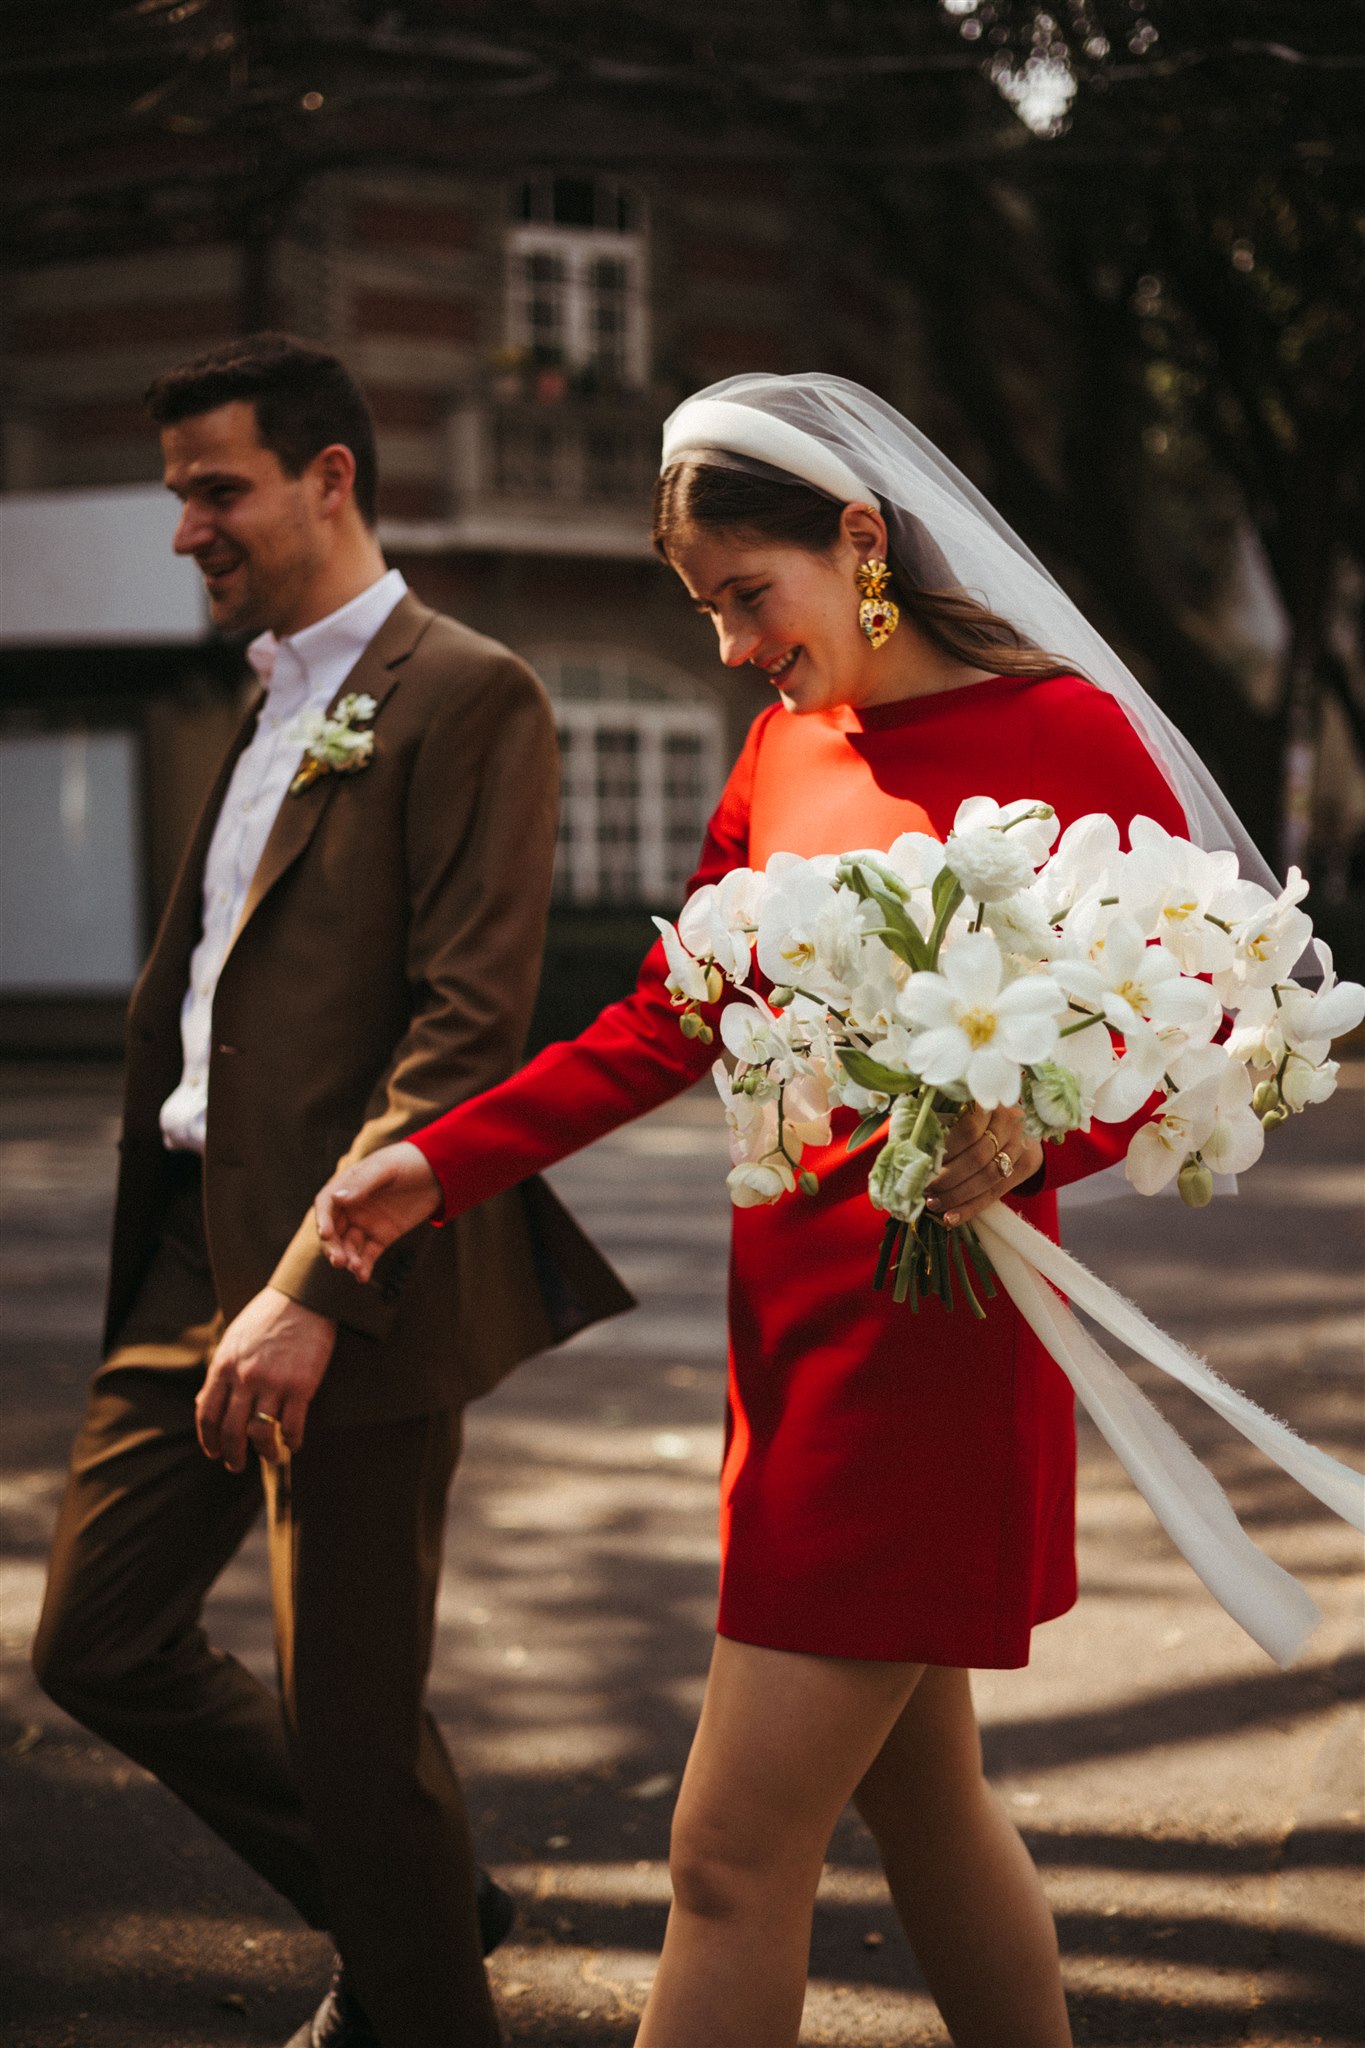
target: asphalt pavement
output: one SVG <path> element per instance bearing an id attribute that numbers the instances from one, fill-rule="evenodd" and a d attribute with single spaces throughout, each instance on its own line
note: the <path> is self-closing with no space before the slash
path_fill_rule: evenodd
<path id="1" fill-rule="evenodd" d="M 463 1772 L 483 1858 L 521 1900 L 521 1919 L 493 1968 L 510 2048 L 626 2048 L 664 1926 L 668 1819 L 706 1671 L 715 1589 L 715 1496 L 723 1400 L 724 1148 L 714 1100 L 701 1091 L 618 1134 L 556 1172 L 557 1185 L 642 1298 L 639 1311 L 523 1368 L 473 1411 L 452 1505 L 432 1699 Z M 1325 1618 L 1295 1669 L 1282 1674 L 1210 1600 L 1088 1425 L 1082 1426 L 1079 1607 L 1035 1634 L 1032 1666 L 975 1680 L 991 1776 L 1031 1844 L 1057 1914 L 1078 2043 L 1333 2048 L 1365 2042 L 1365 1887 L 1361 1878 L 1365 1664 L 1359 1540 L 1181 1390 L 1161 1381 L 1157 1399 L 1225 1486 L 1257 1541 L 1308 1584 Z M 0 1069 L 5 1292 L 0 1645 L 0 1840 L 7 1869 L 0 1943 L 0 2039 L 7 2048 L 266 2048 L 286 2039 L 326 1982 L 328 1948 L 166 1792 L 43 1699 L 26 1668 L 51 1523 L 95 1351 L 114 1161 L 118 1077 L 101 1068 Z M 1365 1069 L 1353 1064 L 1339 1098 L 1284 1128 L 1239 1198 L 1195 1215 L 1174 1202 L 1126 1200 L 1077 1213 L 1067 1230 L 1070 1247 L 1217 1368 L 1331 1452 L 1365 1466 L 1361 1140 Z M 947 2041 L 889 1909 L 869 1838 L 851 1815 L 836 1830 L 819 1905 L 803 2041 L 813 2048 L 924 2048 Z M 263 1546 L 255 1534 L 215 1589 L 210 1622 L 216 1638 L 268 1676 L 272 1655 Z"/>

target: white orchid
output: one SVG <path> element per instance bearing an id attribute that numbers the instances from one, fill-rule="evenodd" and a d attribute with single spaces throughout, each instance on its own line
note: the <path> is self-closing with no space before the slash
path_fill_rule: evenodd
<path id="1" fill-rule="evenodd" d="M 660 931 L 668 967 L 665 986 L 676 1003 L 700 1004 L 711 1001 L 713 993 L 706 966 L 695 957 L 684 943 L 677 928 L 671 923 L 655 915 L 652 921 Z"/>
<path id="2" fill-rule="evenodd" d="M 1331 950 L 1319 939 L 1312 944 L 1323 976 L 1316 990 L 1292 983 L 1277 991 L 1282 1030 L 1286 1043 L 1307 1053 L 1310 1044 L 1321 1043 L 1324 1049 L 1335 1039 L 1357 1028 L 1365 1017 L 1365 987 L 1356 982 L 1336 980 Z"/>
<path id="3" fill-rule="evenodd" d="M 1220 902 L 1237 880 L 1236 856 L 1228 851 L 1209 852 L 1168 832 L 1155 821 L 1140 815 L 1130 822 L 1130 852 L 1122 862 L 1115 884 L 1121 910 L 1147 933 L 1163 941 L 1186 974 L 1213 973 L 1229 965 L 1234 955 L 1231 937 L 1213 917 Z"/>
<path id="4" fill-rule="evenodd" d="M 1175 955 L 1160 941 L 1149 944 L 1140 925 L 1129 916 L 1117 916 L 1107 927 L 1102 948 L 1097 948 L 1086 961 L 1061 956 L 1051 963 L 1051 973 L 1069 995 L 1088 1006 L 1102 1011 L 1110 1025 L 1126 1035 L 1142 1019 L 1158 1029 L 1174 1030 L 1207 1041 L 1219 1022 L 1220 1004 L 1204 982 L 1184 976 Z"/>
<path id="5" fill-rule="evenodd" d="M 796 1175 L 788 1161 L 776 1152 L 761 1161 L 748 1162 L 734 1166 L 726 1176 L 726 1184 L 733 1207 L 744 1208 L 770 1204 L 796 1188 Z"/>
<path id="6" fill-rule="evenodd" d="M 1123 858 L 1117 822 L 1106 814 L 1093 812 L 1068 825 L 1038 877 L 1038 895 L 1049 922 L 1056 923 L 1066 917 L 1082 897 L 1114 895 L 1116 876 Z"/>
<path id="7" fill-rule="evenodd" d="M 774 985 L 802 987 L 823 997 L 842 1003 L 861 974 L 861 949 L 866 935 L 859 900 L 849 890 L 841 889 L 812 862 L 800 862 L 775 874 L 769 869 L 770 886 L 759 912 L 755 953 L 759 967 Z"/>
<path id="8" fill-rule="evenodd" d="M 900 877 L 911 892 L 929 890 L 944 866 L 945 850 L 943 843 L 927 834 L 916 832 L 907 832 L 897 837 L 883 857 L 887 866 Z"/>
<path id="9" fill-rule="evenodd" d="M 705 885 L 691 896 L 679 916 L 677 930 L 683 945 L 695 956 L 713 960 L 726 978 L 737 984 L 747 978 L 752 952 L 752 931 L 757 921 L 758 907 L 766 887 L 765 877 L 749 869 L 737 869 L 727 874 L 718 884 Z"/>
<path id="10" fill-rule="evenodd" d="M 1161 1088 L 1168 1069 L 1169 1050 L 1162 1037 L 1142 1019 L 1136 1019 L 1124 1039 L 1123 1057 L 1114 1061 L 1096 1089 L 1093 1100 L 1094 1113 L 1103 1121 L 1122 1122 L 1132 1116 Z M 1073 1049 L 1107 1034 L 1095 1026 L 1064 1041 L 1067 1057 L 1075 1057 Z"/>
<path id="11" fill-rule="evenodd" d="M 986 1109 L 1018 1102 L 1022 1066 L 1050 1056 L 1059 1041 L 1057 1015 L 1065 1000 L 1056 982 L 1044 974 L 1026 974 L 1004 986 L 1004 964 L 997 941 L 983 932 L 966 934 L 942 954 L 940 971 L 913 974 L 900 1000 L 902 1013 L 915 1030 L 913 1041 L 914 1071 L 926 1082 L 939 1086 L 964 1083 L 974 1100 Z"/>
<path id="12" fill-rule="evenodd" d="M 1224 1059 L 1217 1077 L 1213 1127 L 1199 1147 L 1205 1164 L 1214 1172 L 1234 1175 L 1248 1170 L 1260 1157 L 1264 1149 L 1265 1135 L 1261 1122 L 1251 1106 L 1251 1083 L 1245 1068 Z"/>
<path id="13" fill-rule="evenodd" d="M 1336 1091 L 1340 1063 L 1330 1059 L 1314 1063 L 1294 1054 L 1290 1054 L 1279 1084 L 1281 1097 L 1286 1107 L 1297 1114 L 1310 1105 L 1327 1100 Z"/>
<path id="14" fill-rule="evenodd" d="M 1224 1043 L 1224 1050 L 1229 1058 L 1258 1069 L 1277 1069 L 1289 1048 L 1284 1029 L 1285 1012 L 1276 990 L 1267 988 L 1247 991 Z M 1321 1044 L 1315 1056 L 1325 1054 L 1330 1040 Z"/>
<path id="15" fill-rule="evenodd" d="M 1312 936 L 1311 919 L 1297 907 L 1309 887 L 1297 868 L 1291 868 L 1286 884 L 1277 898 L 1251 881 L 1237 881 L 1216 901 L 1216 912 L 1230 927 L 1232 958 L 1215 976 L 1214 985 L 1223 1001 L 1236 1005 L 1245 990 L 1270 987 L 1288 974 Z"/>
<path id="16" fill-rule="evenodd" d="M 944 850 L 944 861 L 969 897 L 984 904 L 1012 895 L 1031 882 L 1057 833 L 1058 821 L 1050 806 L 1023 799 L 1002 807 L 991 798 L 979 797 L 966 800 L 959 808 Z"/>

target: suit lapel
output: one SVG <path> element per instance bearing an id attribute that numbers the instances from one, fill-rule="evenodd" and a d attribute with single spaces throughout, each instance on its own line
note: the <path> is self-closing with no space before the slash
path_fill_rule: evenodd
<path id="1" fill-rule="evenodd" d="M 342 777 L 335 774 L 323 774 L 297 796 L 286 793 L 258 863 L 228 949 L 229 957 L 261 903 L 305 850 Z M 408 592 L 399 602 L 335 693 L 328 712 L 347 694 L 369 694 L 377 702 L 372 724 L 376 726 L 386 703 L 398 686 L 401 669 L 422 637 L 433 614 Z"/>

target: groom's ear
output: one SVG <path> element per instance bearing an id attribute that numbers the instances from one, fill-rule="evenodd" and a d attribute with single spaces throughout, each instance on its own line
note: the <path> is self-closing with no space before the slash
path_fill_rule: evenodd
<path id="1" fill-rule="evenodd" d="M 307 465 L 305 475 L 310 483 L 315 509 L 321 518 L 334 518 L 342 514 L 348 504 L 355 506 L 356 459 L 352 451 L 345 443 L 333 443 L 323 448 Z"/>

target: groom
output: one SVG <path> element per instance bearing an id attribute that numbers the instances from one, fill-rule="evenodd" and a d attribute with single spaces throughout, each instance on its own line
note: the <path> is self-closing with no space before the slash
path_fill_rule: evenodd
<path id="1" fill-rule="evenodd" d="M 540 1183 L 401 1244 L 365 1287 L 329 1267 L 315 1234 L 311 1197 L 341 1159 L 362 1156 L 508 1074 L 519 1056 L 536 988 L 555 837 L 557 764 L 552 715 L 534 675 L 505 649 L 418 603 L 378 551 L 373 430 L 363 396 L 335 356 L 279 335 L 255 335 L 162 375 L 147 396 L 162 439 L 166 483 L 184 505 L 174 548 L 197 561 L 217 628 L 256 636 L 246 651 L 260 687 L 211 790 L 131 1006 L 125 1112 L 105 1342 L 59 1518 L 34 1662 L 41 1683 L 67 1711 L 156 1774 L 338 1946 L 334 1987 L 289 2048 L 482 2048 L 500 2039 L 481 1956 L 506 1930 L 511 1902 L 477 1878 L 459 1782 L 422 1698 L 430 1660 L 447 1488 L 459 1454 L 462 1405 L 530 1353 L 630 1301 L 613 1275 Z M 205 1640 L 201 1602 L 258 1515 L 265 1480 L 280 1696 Z"/>

